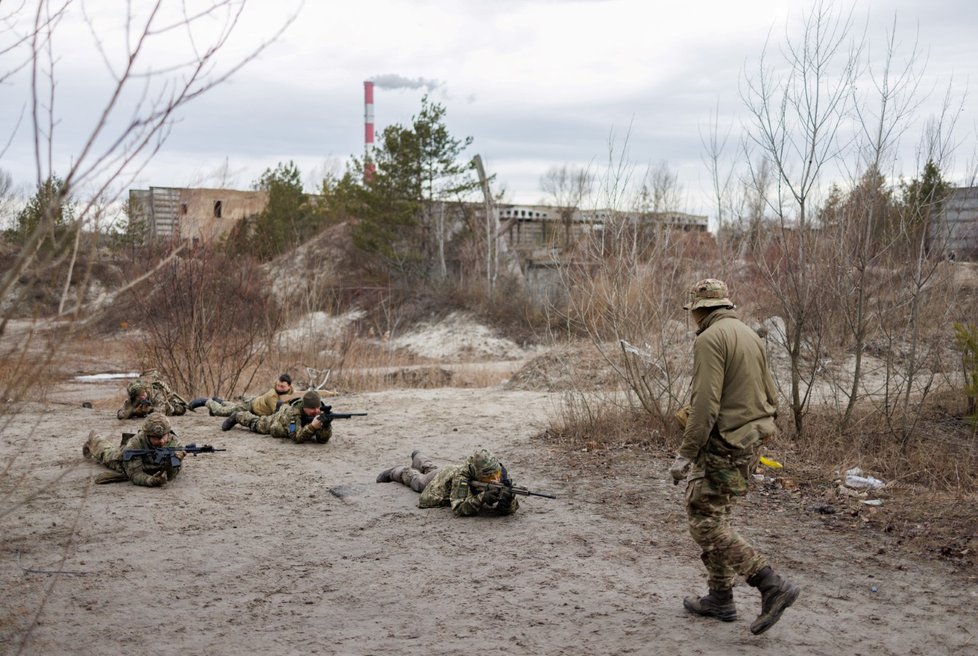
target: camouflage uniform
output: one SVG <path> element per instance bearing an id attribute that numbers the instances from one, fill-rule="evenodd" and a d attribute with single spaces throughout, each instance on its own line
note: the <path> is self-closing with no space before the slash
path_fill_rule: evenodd
<path id="1" fill-rule="evenodd" d="M 303 398 L 298 398 L 280 407 L 278 411 L 268 416 L 260 416 L 248 411 L 239 411 L 231 415 L 236 423 L 246 426 L 253 432 L 270 435 L 275 438 L 289 439 L 296 443 L 313 442 L 324 444 L 329 441 L 332 435 L 331 421 L 326 419 L 318 430 L 313 429 L 311 425 L 314 417 L 307 417 L 303 411 Z M 332 407 L 320 402 L 320 411 L 324 416 L 331 411 Z"/>
<path id="2" fill-rule="evenodd" d="M 280 395 L 274 387 L 262 395 L 240 401 L 228 401 L 220 402 L 214 399 L 207 399 L 204 405 L 209 411 L 212 416 L 230 416 L 237 412 L 246 411 L 259 416 L 268 416 L 274 414 L 279 408 L 281 403 L 287 402 L 288 397 L 294 393 L 292 388 Z"/>
<path id="3" fill-rule="evenodd" d="M 441 469 L 429 458 L 417 450 L 412 455 L 412 467 L 396 467 L 389 471 L 389 480 L 396 481 L 408 486 L 421 494 L 418 504 L 420 508 L 451 506 L 453 513 L 458 516 L 469 516 L 485 512 L 490 514 L 505 515 L 514 513 L 519 506 L 516 496 L 511 494 L 505 495 L 497 501 L 486 501 L 486 491 L 476 491 L 470 487 L 470 481 L 478 478 L 479 462 L 487 454 L 501 471 L 503 483 L 511 485 L 506 469 L 485 450 L 480 450 L 464 463 Z"/>
<path id="4" fill-rule="evenodd" d="M 168 385 L 153 371 L 142 374 L 140 378 L 127 384 L 127 398 L 123 406 L 117 413 L 117 418 L 121 420 L 132 418 L 143 418 L 155 410 L 169 416 L 177 416 L 185 414 L 187 410 L 187 403 L 179 396 L 171 391 Z M 147 395 L 146 403 L 139 403 L 138 398 L 145 391 Z"/>
<path id="5" fill-rule="evenodd" d="M 719 281 L 701 281 L 694 307 L 714 308 L 698 328 L 694 349 L 694 366 L 690 409 L 679 454 L 693 462 L 686 497 L 690 533 L 702 550 L 701 558 L 707 567 L 710 589 L 731 588 L 738 573 L 748 578 L 765 566 L 764 559 L 730 526 L 730 515 L 737 498 L 745 495 L 758 459 L 757 449 L 762 442 L 775 434 L 774 418 L 777 407 L 776 391 L 767 364 L 765 346 L 756 333 L 740 321 L 726 296 L 726 285 Z"/>
<path id="6" fill-rule="evenodd" d="M 166 471 L 167 479 L 171 480 L 179 474 L 180 468 L 154 464 L 149 456 L 132 457 L 127 461 L 122 460 L 124 451 L 132 449 L 150 449 L 154 448 L 149 439 L 149 434 L 158 435 L 169 434 L 169 439 L 161 446 L 170 447 L 178 447 L 182 446 L 170 429 L 169 424 L 162 415 L 157 413 L 149 415 L 140 430 L 133 436 L 116 445 L 107 439 L 94 433 L 90 435 L 83 449 L 84 455 L 119 473 L 124 474 L 134 484 L 142 486 L 154 486 L 153 477 L 161 471 Z"/>
<path id="7" fill-rule="evenodd" d="M 697 614 L 732 622 L 736 617 L 731 591 L 738 574 L 762 592 L 762 613 L 750 628 L 753 633 L 761 633 L 777 622 L 781 614 L 798 596 L 797 588 L 774 573 L 765 560 L 731 525 L 730 518 L 735 502 L 747 493 L 749 482 L 758 463 L 758 448 L 776 432 L 777 395 L 767 362 L 764 344 L 756 333 L 739 320 L 722 281 L 707 279 L 697 283 L 685 308 L 692 311 L 699 325 L 695 341 L 691 399 L 681 446 L 671 472 L 678 482 L 688 470 L 686 501 L 689 531 L 701 550 L 701 558 L 707 570 L 710 593 L 702 598 L 685 598 L 684 607 Z"/>

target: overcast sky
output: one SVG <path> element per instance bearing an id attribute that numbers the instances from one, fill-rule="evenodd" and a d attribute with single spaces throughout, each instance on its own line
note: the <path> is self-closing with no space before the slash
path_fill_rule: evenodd
<path id="1" fill-rule="evenodd" d="M 629 159 L 640 169 L 664 161 L 678 173 L 686 211 L 713 214 L 705 190 L 709 186 L 701 137 L 718 107 L 721 125 L 737 136 L 746 117 L 740 92 L 745 74 L 755 74 L 766 39 L 777 45 L 798 32 L 802 13 L 812 3 L 795 0 L 452 0 L 361 0 L 357 2 L 250 0 L 228 50 L 228 61 L 274 32 L 293 10 L 299 14 L 278 40 L 224 84 L 183 108 L 167 142 L 136 178 L 133 186 L 212 186 L 217 171 L 227 162 L 232 186 L 247 189 L 265 168 L 294 159 L 310 183 L 325 170 L 340 171 L 349 155 L 363 152 L 363 80 L 376 79 L 375 116 L 378 134 L 388 124 L 409 122 L 425 92 L 447 108 L 447 126 L 455 136 L 475 139 L 467 154 L 480 154 L 511 202 L 544 202 L 539 180 L 549 167 L 566 164 L 599 168 L 607 161 L 609 140 L 623 148 L 627 131 Z M 960 100 L 978 81 L 978 4 L 972 0 L 883 0 L 855 3 L 855 32 L 865 32 L 873 51 L 878 53 L 895 19 L 903 56 L 918 42 L 917 66 L 925 68 L 919 122 L 937 111 L 949 81 Z M 54 167 L 58 173 L 77 157 L 108 93 L 106 67 L 80 9 L 91 18 L 110 62 L 118 57 L 124 1 L 92 0 L 71 6 L 56 31 Z M 31 184 L 35 176 L 33 137 L 29 121 L 27 68 L 5 79 L 0 87 L 0 149 L 10 139 L 0 164 L 21 185 Z M 975 149 L 978 102 L 968 96 L 958 117 L 956 172 L 963 176 Z M 913 177 L 918 128 L 904 134 L 902 174 Z M 36 3 L 28 1 L 18 17 L 30 19 Z M 20 6 L 10 0 L 0 0 L 0 14 Z M 161 62 L 181 46 L 161 46 Z M 9 70 L 15 55 L 0 53 Z"/>

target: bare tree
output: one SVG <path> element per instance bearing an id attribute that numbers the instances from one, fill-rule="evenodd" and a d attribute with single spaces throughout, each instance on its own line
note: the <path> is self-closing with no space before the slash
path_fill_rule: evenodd
<path id="1" fill-rule="evenodd" d="M 191 7 L 179 2 L 126 3 L 125 9 L 100 17 L 88 14 L 86 4 L 73 0 L 37 0 L 31 12 L 15 12 L 5 17 L 0 35 L 0 49 L 11 63 L 0 75 L 0 80 L 9 82 L 24 74 L 25 95 L 19 101 L 24 109 L 34 148 L 34 172 L 38 186 L 53 176 L 57 165 L 53 154 L 61 149 L 60 128 L 64 111 L 70 111 L 70 103 L 58 96 L 61 37 L 81 25 L 104 63 L 108 86 L 100 106 L 96 104 L 95 118 L 60 178 L 59 196 L 25 240 L 17 258 L 0 278 L 0 298 L 10 299 L 12 288 L 26 269 L 38 265 L 36 245 L 50 230 L 55 217 L 52 210 L 69 197 L 79 198 L 71 229 L 63 236 L 74 248 L 60 248 L 61 257 L 70 256 L 67 287 L 74 273 L 73 264 L 85 242 L 77 239 L 80 232 L 97 226 L 105 204 L 113 203 L 158 151 L 170 133 L 177 112 L 236 73 L 278 37 L 292 19 L 287 17 L 281 28 L 237 59 L 225 62 L 222 56 L 248 4 L 241 0 L 213 0 Z M 101 38 L 113 21 L 121 28 L 124 38 L 110 42 Z M 17 303 L 5 303 L 0 336 L 9 319 L 21 311 Z M 75 282 L 84 289 L 88 280 Z M 162 51 L 170 53 L 170 59 L 162 58 Z M 55 266 L 57 258 L 45 263 Z"/>
<path id="2" fill-rule="evenodd" d="M 0 84 L 4 85 L 4 104 L 16 106 L 20 117 L 9 133 L 0 134 L 0 156 L 21 129 L 26 131 L 33 148 L 33 175 L 36 188 L 58 175 L 60 192 L 25 238 L 21 248 L 0 274 L 0 363 L 4 374 L 0 390 L 5 401 L 0 408 L 0 439 L 7 439 L 16 415 L 17 402 L 44 390 L 52 362 L 74 334 L 84 303 L 75 303 L 66 321 L 52 322 L 43 329 L 35 323 L 12 324 L 13 319 L 23 316 L 33 289 L 57 290 L 64 274 L 83 300 L 91 276 L 77 281 L 75 263 L 84 250 L 94 260 L 97 240 L 84 238 L 83 232 L 97 229 L 104 205 L 114 202 L 165 143 L 178 112 L 231 77 L 273 41 L 292 20 L 285 19 L 281 29 L 254 44 L 245 54 L 226 58 L 230 40 L 246 11 L 247 0 L 206 0 L 194 3 L 163 0 L 117 3 L 103 17 L 88 13 L 90 7 L 80 0 L 37 0 L 3 4 L 0 8 L 0 53 L 3 57 Z M 85 103 L 94 116 L 76 147 L 66 146 L 62 131 L 67 114 L 82 121 L 77 99 L 63 98 L 62 57 L 68 35 L 78 33 L 80 27 L 103 62 L 105 86 L 85 80 L 94 97 Z M 52 230 L 62 202 L 70 197 L 78 200 L 69 230 L 60 232 L 60 240 L 46 261 L 39 256 L 38 245 Z M 46 488 L 45 483 L 5 485 L 2 515 L 7 515 Z M 16 653 L 25 651 L 32 630 L 59 577 L 52 577 L 31 624 L 18 635 Z M 0 466 L 0 477 L 17 476 L 15 456 Z M 54 155 L 71 151 L 71 162 L 58 162 Z M 34 275 L 24 284 L 25 272 L 46 273 L 51 276 Z M 74 523 L 64 549 L 70 549 Z M 63 291 L 61 306 L 65 310 L 67 293 Z M 18 98 L 8 89 L 23 90 Z"/>
<path id="3" fill-rule="evenodd" d="M 760 180 L 760 161 L 770 161 L 777 179 L 777 194 L 767 202 L 779 225 L 773 236 L 781 256 L 758 261 L 785 317 L 786 330 L 785 340 L 791 363 L 790 404 L 796 432 L 800 434 L 822 348 L 818 308 L 820 284 L 811 256 L 818 237 L 813 214 L 815 200 L 826 165 L 837 158 L 840 146 L 840 129 L 846 116 L 846 102 L 855 79 L 861 44 L 851 42 L 852 13 L 837 15 L 824 2 L 817 2 L 803 18 L 800 36 L 786 38 L 779 62 L 772 62 L 766 45 L 756 74 L 746 76 L 743 96 L 750 117 L 748 163 L 756 188 Z"/>
<path id="4" fill-rule="evenodd" d="M 918 91 L 920 73 L 915 69 L 916 47 L 907 54 L 905 64 L 896 64 L 895 23 L 888 34 L 881 63 L 877 69 L 870 65 L 862 77 L 870 82 L 853 88 L 852 102 L 859 129 L 853 141 L 854 165 L 852 190 L 847 201 L 838 208 L 838 216 L 826 216 L 822 227 L 829 234 L 830 256 L 835 274 L 827 278 L 834 291 L 832 307 L 840 310 L 848 348 L 854 356 L 853 370 L 845 394 L 846 405 L 840 424 L 843 429 L 851 423 L 863 380 L 863 357 L 870 332 L 873 299 L 879 298 L 881 287 L 880 267 L 898 237 L 890 227 L 897 212 L 888 192 L 885 172 L 893 169 L 901 135 L 910 127 L 913 114 L 920 102 Z"/>
<path id="5" fill-rule="evenodd" d="M 547 194 L 557 211 L 564 231 L 562 247 L 568 247 L 571 242 L 573 216 L 593 192 L 594 179 L 588 168 L 581 168 L 568 164 L 549 168 L 540 179 L 540 189 Z"/>

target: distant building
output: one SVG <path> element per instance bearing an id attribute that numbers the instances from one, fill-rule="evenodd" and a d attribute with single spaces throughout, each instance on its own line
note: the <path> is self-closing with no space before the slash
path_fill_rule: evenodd
<path id="1" fill-rule="evenodd" d="M 627 221 L 635 225 L 668 227 L 688 232 L 706 232 L 708 228 L 708 217 L 677 212 L 639 213 L 635 212 L 616 212 L 606 209 L 585 210 L 567 209 L 542 205 L 503 205 L 496 207 L 499 214 L 500 231 L 512 249 L 523 252 L 541 248 L 565 247 L 578 241 L 583 237 L 602 231 L 609 220 Z"/>
<path id="2" fill-rule="evenodd" d="M 267 203 L 267 191 L 244 191 L 224 189 L 206 189 L 151 187 L 147 190 L 129 190 L 130 207 L 146 222 L 147 239 L 178 239 L 204 243 L 224 237 L 240 220 L 259 215 Z"/>
<path id="3" fill-rule="evenodd" d="M 978 187 L 961 187 L 952 189 L 943 204 L 939 215 L 928 227 L 928 241 L 931 253 L 955 259 L 974 261 L 978 260 Z"/>
<path id="4" fill-rule="evenodd" d="M 567 253 L 591 237 L 600 236 L 611 221 L 626 222 L 640 230 L 650 230 L 663 227 L 683 232 L 695 233 L 712 243 L 712 237 L 708 233 L 708 217 L 677 212 L 644 213 L 630 212 L 617 212 L 607 209 L 583 210 L 540 205 L 503 205 L 497 206 L 499 221 L 499 233 L 506 241 L 508 248 L 519 255 L 519 265 L 532 298 L 539 303 L 560 303 L 565 293 L 562 270 L 567 264 Z"/>

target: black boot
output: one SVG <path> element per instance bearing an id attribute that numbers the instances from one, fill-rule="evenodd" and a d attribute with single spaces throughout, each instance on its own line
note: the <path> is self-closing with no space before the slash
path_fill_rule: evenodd
<path id="1" fill-rule="evenodd" d="M 196 398 L 190 401 L 187 406 L 188 410 L 194 411 L 198 408 L 203 407 L 208 399 L 203 397 L 199 398 Z"/>
<path id="2" fill-rule="evenodd" d="M 398 466 L 382 471 L 377 477 L 376 482 L 381 483 L 396 481 L 400 481 L 400 477 L 404 470 L 404 466 Z"/>
<path id="3" fill-rule="evenodd" d="M 783 612 L 796 601 L 800 593 L 799 588 L 775 573 L 771 567 L 766 566 L 747 580 L 748 584 L 758 589 L 762 596 L 762 610 L 760 614 L 751 625 L 750 629 L 753 634 L 757 635 L 766 631 L 779 621 Z"/>
<path id="4" fill-rule="evenodd" d="M 223 422 L 221 426 L 221 431 L 230 431 L 238 422 L 236 418 L 236 413 L 227 417 Z"/>
<path id="5" fill-rule="evenodd" d="M 737 619 L 737 613 L 734 602 L 731 588 L 725 589 L 710 589 L 709 594 L 701 598 L 693 597 L 686 597 L 683 601 L 684 608 L 689 611 L 700 616 L 717 618 L 723 621 L 733 621 Z"/>

